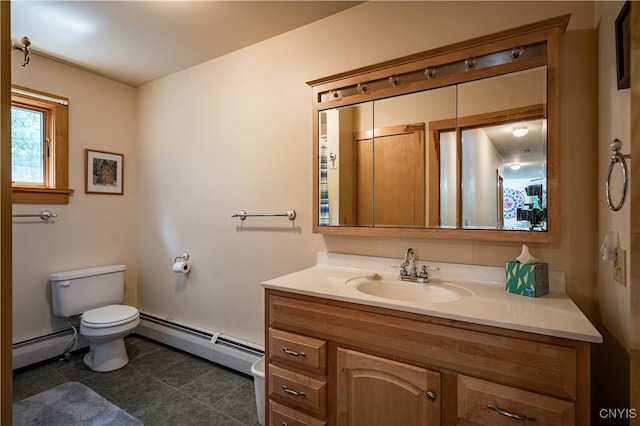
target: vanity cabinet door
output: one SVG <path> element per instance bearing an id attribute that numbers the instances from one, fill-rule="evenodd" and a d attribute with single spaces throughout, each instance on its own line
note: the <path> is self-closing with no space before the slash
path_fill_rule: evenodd
<path id="1" fill-rule="evenodd" d="M 549 426 L 564 426 L 575 425 L 575 404 L 572 402 L 482 380 L 458 374 L 457 387 L 458 400 L 457 398 L 458 424 L 462 426 L 488 425 L 495 426 L 508 426 L 519 423 L 534 424 Z"/>
<path id="2" fill-rule="evenodd" d="M 401 425 L 405 426 L 422 425 L 436 426 L 440 424 L 440 373 L 423 368 L 343 348 L 337 348 L 337 426 L 376 426 Z"/>

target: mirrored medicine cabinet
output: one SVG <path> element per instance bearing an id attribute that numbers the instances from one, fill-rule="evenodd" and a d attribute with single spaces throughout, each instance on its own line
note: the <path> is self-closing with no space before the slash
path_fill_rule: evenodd
<path id="1" fill-rule="evenodd" d="M 418 237 L 529 242 L 556 242 L 559 238 L 559 43 L 569 19 L 567 15 L 457 44 L 309 82 L 313 89 L 314 232 L 322 234 Z"/>

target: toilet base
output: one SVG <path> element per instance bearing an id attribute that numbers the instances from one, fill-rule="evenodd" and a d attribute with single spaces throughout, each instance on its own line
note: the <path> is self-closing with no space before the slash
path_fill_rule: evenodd
<path id="1" fill-rule="evenodd" d="M 83 361 L 91 370 L 99 372 L 107 372 L 116 370 L 123 367 L 128 364 L 129 360 L 126 350 L 123 338 L 118 338 L 116 339 L 102 343 L 90 343 L 90 352 L 83 357 Z"/>

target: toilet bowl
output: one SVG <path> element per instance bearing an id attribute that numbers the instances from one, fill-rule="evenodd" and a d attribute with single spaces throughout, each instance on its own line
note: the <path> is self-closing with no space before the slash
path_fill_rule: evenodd
<path id="1" fill-rule="evenodd" d="M 84 359 L 84 363 L 92 370 L 102 372 L 112 371 L 123 367 L 129 362 L 123 338 L 133 331 L 140 322 L 138 310 L 134 307 L 122 304 L 124 296 L 124 277 L 125 265 L 109 265 L 50 274 L 53 314 L 68 319 L 81 314 L 80 333 L 89 343 L 90 348 Z"/>
<path id="2" fill-rule="evenodd" d="M 124 342 L 124 337 L 133 331 L 140 322 L 138 310 L 132 306 L 122 305 L 109 305 L 84 312 L 81 317 L 80 332 L 90 343 L 90 351 L 84 356 L 83 361 L 90 369 L 100 372 L 112 371 L 126 365 L 129 361 Z"/>

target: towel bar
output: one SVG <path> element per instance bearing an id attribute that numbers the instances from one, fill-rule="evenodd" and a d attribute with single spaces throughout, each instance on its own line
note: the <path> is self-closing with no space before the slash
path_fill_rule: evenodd
<path id="1" fill-rule="evenodd" d="M 231 217 L 239 217 L 243 221 L 248 217 L 286 217 L 292 221 L 296 218 L 296 214 L 295 210 L 291 209 L 284 213 L 270 213 L 254 214 L 250 214 L 243 210 L 239 211 L 238 213 L 234 213 Z"/>
<path id="2" fill-rule="evenodd" d="M 14 217 L 38 217 L 44 221 L 48 221 L 52 219 L 57 217 L 57 214 L 51 212 L 51 211 L 47 210 L 43 210 L 38 214 L 15 214 L 11 216 Z"/>

